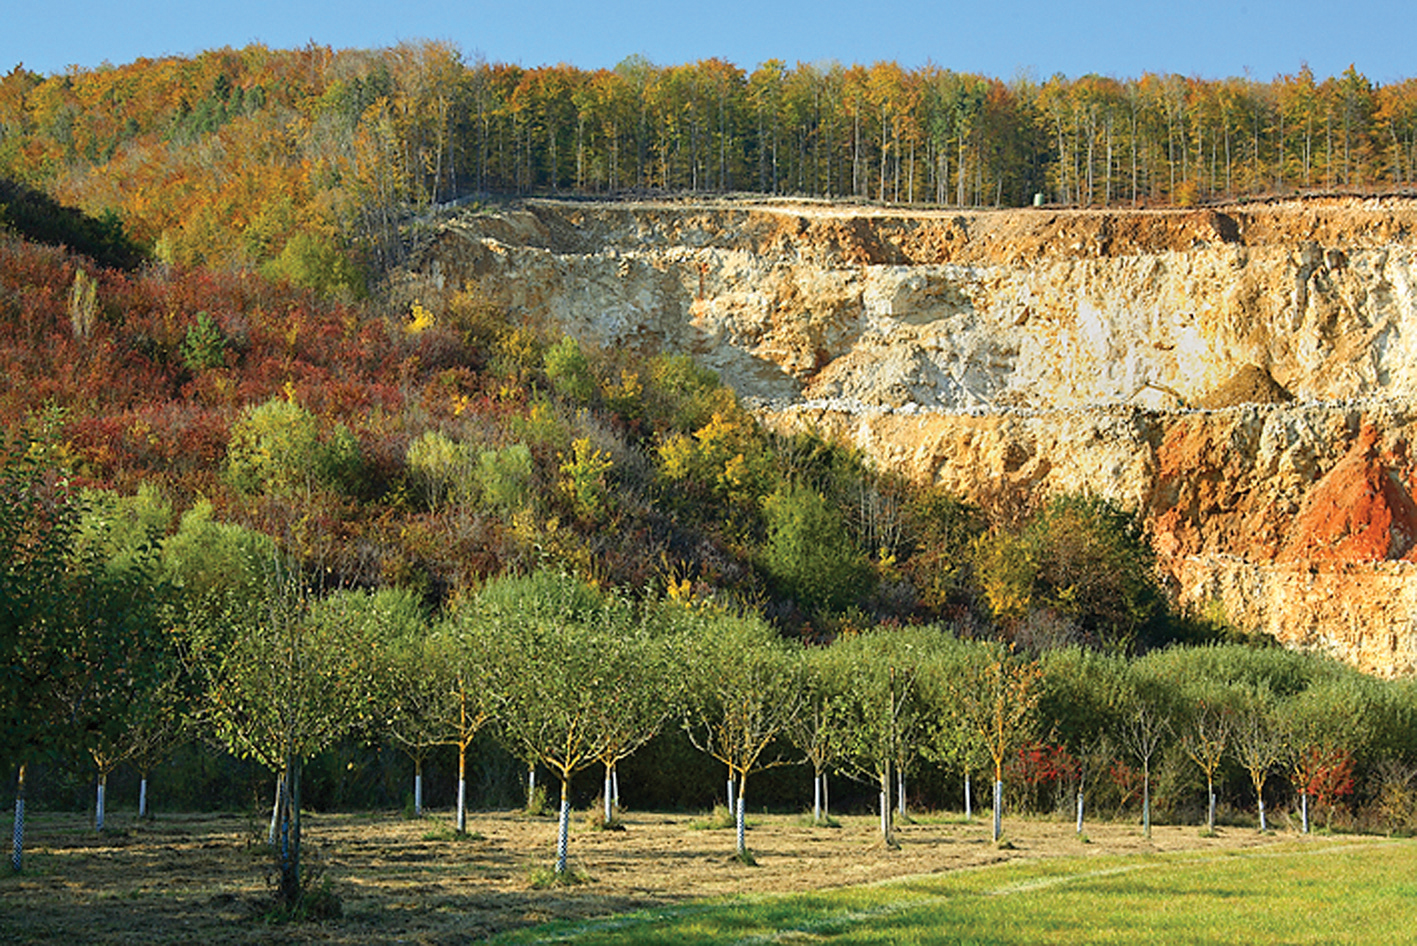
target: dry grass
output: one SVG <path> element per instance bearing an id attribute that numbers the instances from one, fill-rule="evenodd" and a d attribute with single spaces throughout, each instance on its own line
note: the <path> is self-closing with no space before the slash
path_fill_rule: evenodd
<path id="1" fill-rule="evenodd" d="M 269 862 L 256 822 L 231 816 L 167 816 L 98 837 L 79 815 L 42 815 L 31 819 L 26 871 L 20 876 L 0 875 L 0 941 L 25 943 L 201 943 L 205 946 L 275 942 L 368 943 L 457 943 L 553 919 L 586 918 L 705 897 L 843 886 L 1024 858 L 1253 846 L 1274 839 L 1237 828 L 1207 839 L 1194 827 L 1157 827 L 1148 842 L 1133 825 L 1090 824 L 1085 842 L 1063 821 L 1008 820 L 1008 846 L 991 844 L 987 819 L 926 818 L 898 827 L 898 850 L 880 845 L 873 817 L 843 817 L 838 828 L 814 828 L 797 817 L 758 815 L 748 837 L 757 865 L 747 867 L 734 859 L 731 830 L 693 830 L 694 816 L 627 813 L 624 831 L 593 831 L 578 824 L 571 839 L 571 864 L 589 882 L 536 890 L 532 875 L 553 860 L 555 826 L 551 819 L 488 812 L 470 818 L 468 839 L 447 831 L 448 815 L 412 821 L 393 814 L 308 816 L 307 849 L 343 904 L 343 917 L 321 923 L 272 923 L 266 875 Z"/>

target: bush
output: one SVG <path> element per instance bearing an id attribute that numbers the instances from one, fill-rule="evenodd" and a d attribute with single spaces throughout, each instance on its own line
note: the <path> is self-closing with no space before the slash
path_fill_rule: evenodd
<path id="1" fill-rule="evenodd" d="M 278 258 L 261 266 L 262 275 L 273 281 L 287 281 L 294 285 L 312 290 L 324 296 L 359 299 L 366 295 L 367 289 L 364 275 L 348 256 L 330 239 L 307 233 L 296 233 L 287 241 Z"/>
<path id="2" fill-rule="evenodd" d="M 978 583 L 995 618 L 1016 627 L 1033 610 L 1042 609 L 1075 626 L 1082 638 L 1091 644 L 1127 650 L 1139 643 L 1159 643 L 1163 630 L 1164 604 L 1154 576 L 1153 558 L 1137 518 L 1108 501 L 1092 496 L 1061 496 L 1048 503 L 1020 533 L 998 529 L 975 540 L 971 563 Z"/>
<path id="3" fill-rule="evenodd" d="M 360 465 L 359 443 L 344 425 L 338 425 L 326 436 L 322 434 L 318 419 L 291 398 L 277 397 L 247 411 L 233 427 L 227 455 L 227 471 L 234 485 L 246 492 L 264 491 L 273 494 L 309 493 L 319 486 L 348 492 L 357 484 Z"/>
<path id="4" fill-rule="evenodd" d="M 439 431 L 427 430 L 411 442 L 406 452 L 406 460 L 410 474 L 421 489 L 428 508 L 436 509 L 446 501 L 462 504 L 471 502 L 474 486 L 472 452 L 467 444 L 453 440 Z"/>
<path id="5" fill-rule="evenodd" d="M 194 323 L 188 329 L 181 347 L 181 355 L 184 365 L 193 373 L 225 366 L 226 340 L 218 325 L 206 312 L 199 312 Z"/>
<path id="6" fill-rule="evenodd" d="M 791 596 L 805 609 L 841 610 L 870 593 L 874 575 L 868 560 L 856 543 L 841 514 L 813 489 L 786 485 L 769 497 L 765 505 L 768 533 L 763 566 L 784 594 Z"/>
<path id="7" fill-rule="evenodd" d="M 589 404 L 596 393 L 597 383 L 579 343 L 573 338 L 566 336 L 558 343 L 547 350 L 544 357 L 544 368 L 548 378 L 556 392 L 566 398 L 582 405 Z"/>
<path id="8" fill-rule="evenodd" d="M 1162 612 L 1162 600 L 1154 576 L 1154 559 L 1137 517 L 1096 496 L 1062 496 L 1049 503 L 1030 527 L 1037 549 L 1037 586 L 1047 604 L 1079 625 L 1097 643 L 1128 648 L 1141 639 L 1151 642 L 1149 636 Z"/>

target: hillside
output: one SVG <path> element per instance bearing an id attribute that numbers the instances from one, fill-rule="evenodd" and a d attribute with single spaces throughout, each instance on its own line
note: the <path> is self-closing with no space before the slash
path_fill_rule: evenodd
<path id="1" fill-rule="evenodd" d="M 1163 571 L 1181 603 L 1224 612 L 1236 623 L 1291 643 L 1328 650 L 1372 672 L 1391 676 L 1417 670 L 1417 596 L 1410 581 L 1417 535 L 1417 471 L 1409 454 L 1416 391 L 1417 297 L 1413 289 L 1417 202 L 1402 198 L 1330 198 L 1242 205 L 1204 210 L 921 212 L 807 202 L 588 203 L 531 201 L 510 210 L 462 213 L 446 221 L 418 258 L 407 291 L 467 289 L 512 316 L 547 317 L 584 342 L 615 349 L 683 349 L 718 372 L 773 429 L 814 429 L 856 445 L 881 466 L 995 505 L 1010 494 L 1094 491 L 1142 511 Z"/>

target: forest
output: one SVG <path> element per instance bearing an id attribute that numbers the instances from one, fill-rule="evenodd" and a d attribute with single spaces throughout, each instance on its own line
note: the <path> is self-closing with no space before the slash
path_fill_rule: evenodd
<path id="1" fill-rule="evenodd" d="M 472 284 L 404 298 L 386 281 L 441 204 L 460 198 L 742 191 L 953 205 L 1151 205 L 1263 196 L 1307 188 L 1387 188 L 1411 183 L 1417 85 L 1375 87 L 1360 75 L 1204 82 L 1171 77 L 1000 82 L 941 70 L 765 64 L 750 74 L 717 60 L 666 69 L 631 60 L 608 72 L 470 64 L 440 43 L 370 52 L 244 48 L 38 77 L 17 67 L 0 82 L 0 591 L 0 767 L 17 775 L 15 869 L 22 868 L 24 804 L 91 810 L 103 830 L 107 779 L 190 806 L 268 807 L 286 903 L 305 896 L 299 865 L 301 808 L 422 807 L 425 762 L 441 807 L 538 803 L 525 775 L 550 772 L 562 790 L 558 872 L 565 869 L 566 810 L 596 790 L 611 822 L 620 769 L 633 774 L 639 807 L 737 806 L 739 856 L 749 774 L 765 805 L 802 805 L 780 762 L 812 770 L 814 818 L 827 818 L 824 778 L 850 780 L 844 804 L 880 809 L 885 842 L 899 805 L 957 805 L 981 778 L 999 810 L 1136 810 L 1142 819 L 1265 818 L 1267 798 L 1342 829 L 1410 832 L 1417 823 L 1417 697 L 1409 681 L 1375 681 L 1318 657 L 1269 647 L 1215 609 L 1183 614 L 1170 607 L 1137 516 L 1095 496 L 987 495 L 976 503 L 874 470 L 850 449 L 810 434 L 770 434 L 717 378 L 680 352 L 603 350 L 493 308 Z"/>
<path id="2" fill-rule="evenodd" d="M 633 56 L 608 71 L 467 61 L 454 45 L 419 40 L 380 50 L 270 49 L 256 45 L 40 76 L 17 66 L 0 80 L 0 176 L 36 187 L 96 217 L 110 212 L 163 262 L 255 267 L 326 288 L 361 292 L 366 282 L 336 256 L 376 272 L 399 261 L 401 224 L 441 203 L 495 194 L 755 193 L 966 207 L 1024 206 L 1037 200 L 1073 206 L 1180 206 L 1308 191 L 1406 188 L 1417 175 L 1417 79 L 1377 85 L 1351 67 L 1339 76 L 1317 77 L 1305 66 L 1267 82 L 1244 77 L 1213 80 L 1156 74 L 1124 79 L 1099 76 L 1000 79 L 927 66 L 762 63 L 751 71 L 717 59 L 664 67 Z"/>

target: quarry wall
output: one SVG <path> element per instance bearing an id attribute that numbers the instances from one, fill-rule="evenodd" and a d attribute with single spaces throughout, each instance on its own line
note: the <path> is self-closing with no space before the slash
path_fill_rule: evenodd
<path id="1" fill-rule="evenodd" d="M 570 333 L 597 345 L 687 351 L 720 374 L 773 427 L 809 426 L 859 446 L 874 462 L 974 498 L 1009 488 L 1100 492 L 1144 513 L 1167 583 L 1183 606 L 1222 607 L 1233 621 L 1294 645 L 1323 649 L 1382 676 L 1417 672 L 1417 471 L 1410 453 L 1417 413 L 1417 202 L 1399 198 L 1333 198 L 1178 211 L 1015 210 L 918 212 L 813 202 L 615 203 L 534 202 L 493 213 L 465 213 L 444 222 L 415 265 L 421 278 L 452 289 L 470 286 L 500 308 L 552 318 Z"/>

